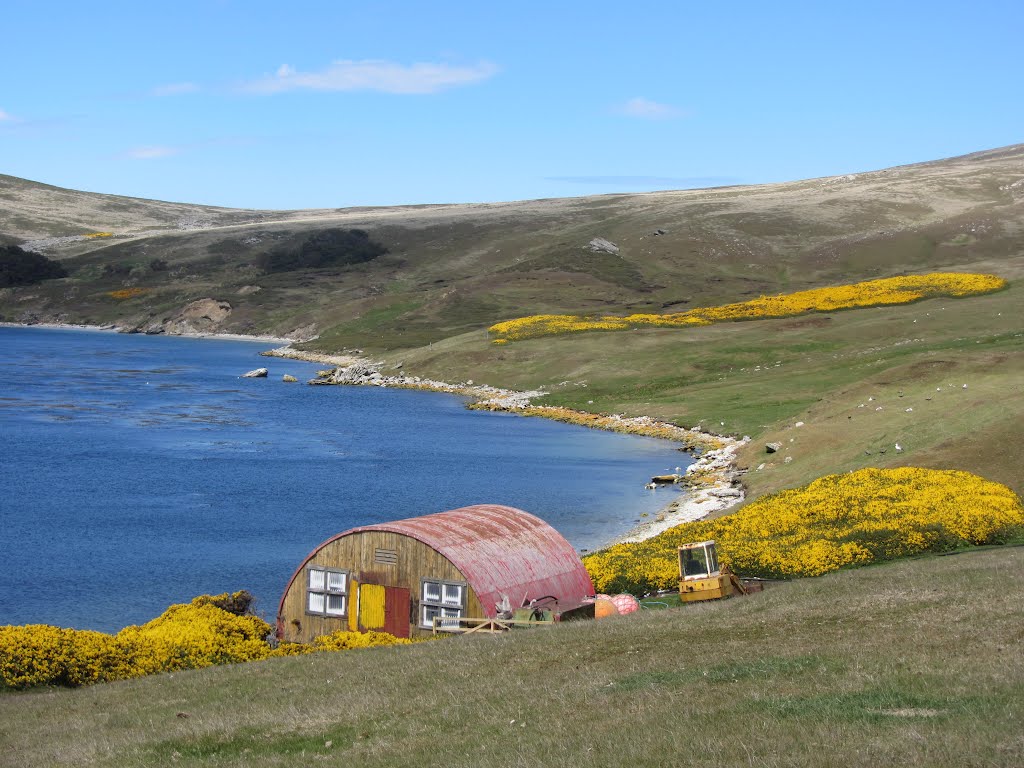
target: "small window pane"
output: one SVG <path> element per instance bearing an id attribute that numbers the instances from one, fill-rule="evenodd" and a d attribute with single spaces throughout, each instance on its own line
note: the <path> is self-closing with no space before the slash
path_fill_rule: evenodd
<path id="1" fill-rule="evenodd" d="M 328 572 L 327 577 L 327 589 L 334 592 L 346 592 L 346 574 L 335 572 Z"/>
<path id="2" fill-rule="evenodd" d="M 345 596 L 332 594 L 327 595 L 326 604 L 326 613 L 329 615 L 343 615 L 345 612 Z"/>
<path id="3" fill-rule="evenodd" d="M 437 602 L 441 602 L 441 586 L 439 583 L 429 582 L 424 582 L 423 587 L 423 595 L 422 599 L 425 601 Z"/>
<path id="4" fill-rule="evenodd" d="M 443 620 L 439 622 L 439 627 L 457 629 L 460 625 L 458 620 L 461 615 L 461 609 L 444 608 L 440 608 L 440 614 Z"/>
<path id="5" fill-rule="evenodd" d="M 434 617 L 440 615 L 440 609 L 436 607 L 424 605 L 422 608 L 422 622 L 423 626 L 432 627 Z"/>
<path id="6" fill-rule="evenodd" d="M 325 596 L 320 593 L 310 592 L 308 595 L 309 600 L 308 605 L 308 611 L 315 613 L 323 613 L 325 605 Z"/>
<path id="7" fill-rule="evenodd" d="M 322 570 L 310 569 L 309 574 L 309 589 L 320 590 L 324 589 L 325 583 L 325 572 Z"/>
<path id="8" fill-rule="evenodd" d="M 453 605 L 462 605 L 462 586 L 444 584 L 443 587 L 443 603 Z"/>

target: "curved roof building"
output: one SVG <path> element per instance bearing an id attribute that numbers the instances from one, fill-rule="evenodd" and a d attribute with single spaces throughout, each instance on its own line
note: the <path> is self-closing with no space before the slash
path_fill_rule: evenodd
<path id="1" fill-rule="evenodd" d="M 331 538 L 316 547 L 297 569 L 283 594 L 278 613 L 278 636 L 285 641 L 304 642 L 339 629 L 387 631 L 400 637 L 432 632 L 434 618 L 494 618 L 503 602 L 515 608 L 544 597 L 553 597 L 562 608 L 574 607 L 593 592 L 593 584 L 576 551 L 555 529 L 537 517 L 519 509 L 498 505 L 477 505 L 429 515 L 350 529 Z"/>

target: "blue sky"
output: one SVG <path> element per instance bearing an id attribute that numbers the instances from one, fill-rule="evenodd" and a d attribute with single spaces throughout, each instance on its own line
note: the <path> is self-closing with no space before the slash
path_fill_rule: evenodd
<path id="1" fill-rule="evenodd" d="M 151 198 L 243 207 L 284 208 L 492 201 L 779 181 L 861 171 L 955 155 L 1024 141 L 1024 66 L 1020 54 L 1024 4 L 1017 2 L 647 2 L 313 2 L 271 3 L 258 0 L 179 0 L 171 2 L 60 2 L 4 0 L 0 90 L 0 172 L 73 188 Z"/>

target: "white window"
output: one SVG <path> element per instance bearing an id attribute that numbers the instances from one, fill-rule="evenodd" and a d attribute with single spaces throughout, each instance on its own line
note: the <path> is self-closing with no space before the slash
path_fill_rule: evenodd
<path id="1" fill-rule="evenodd" d="M 457 621 L 439 622 L 440 627 L 452 626 L 457 627 L 459 618 L 464 615 L 465 607 L 466 584 L 423 580 L 422 585 L 420 603 L 421 626 L 425 628 L 433 628 L 434 617 L 449 618 Z"/>
<path id="2" fill-rule="evenodd" d="M 347 597 L 348 573 L 344 571 L 313 567 L 308 568 L 307 613 L 325 616 L 338 617 L 345 616 L 347 612 Z"/>

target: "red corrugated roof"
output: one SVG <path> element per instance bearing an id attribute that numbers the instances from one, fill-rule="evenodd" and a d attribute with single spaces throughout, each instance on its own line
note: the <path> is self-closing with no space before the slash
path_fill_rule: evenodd
<path id="1" fill-rule="evenodd" d="M 332 541 L 357 532 L 384 531 L 405 535 L 423 542 L 452 562 L 465 577 L 477 595 L 487 616 L 492 618 L 496 613 L 495 605 L 506 595 L 513 607 L 519 607 L 523 601 L 553 595 L 565 606 L 576 605 L 583 597 L 594 594 L 592 582 L 576 551 L 555 529 L 539 518 L 516 508 L 499 505 L 476 505 L 429 515 L 351 529 L 327 540 L 316 548 L 306 560 Z"/>

